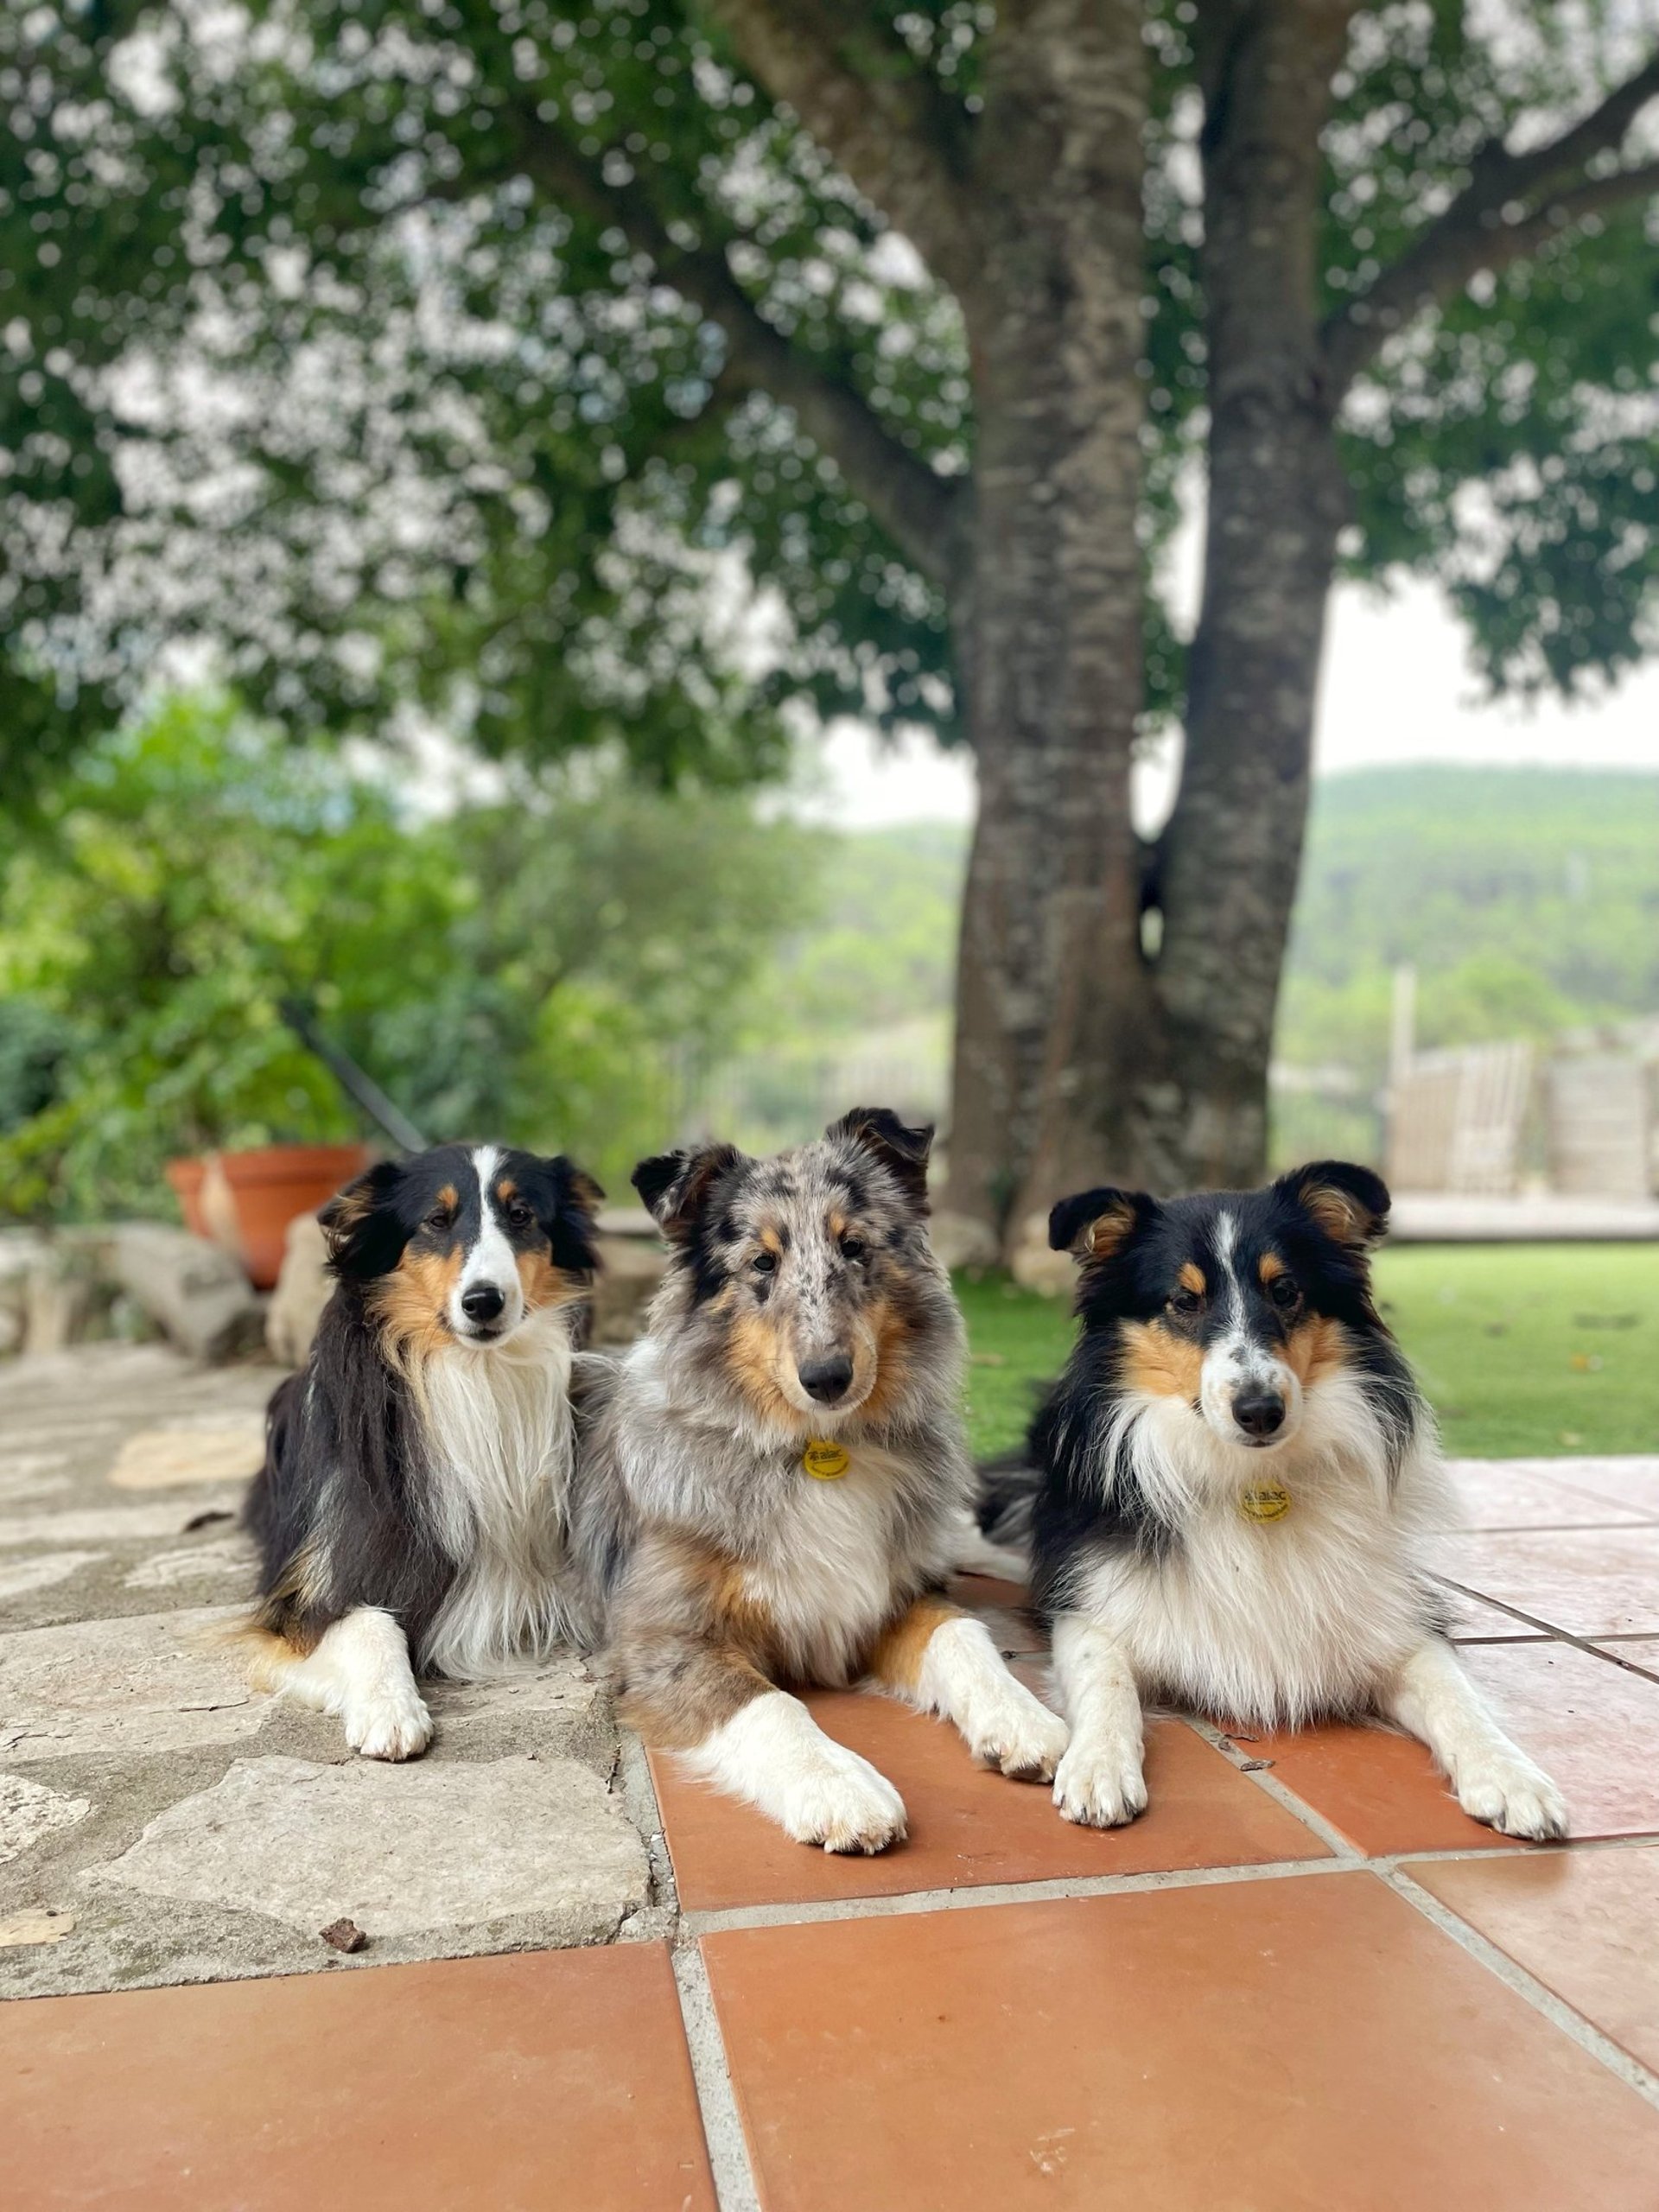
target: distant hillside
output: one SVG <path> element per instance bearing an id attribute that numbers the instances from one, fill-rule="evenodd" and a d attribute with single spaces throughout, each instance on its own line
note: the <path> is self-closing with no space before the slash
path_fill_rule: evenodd
<path id="1" fill-rule="evenodd" d="M 1587 1013 L 1659 1009 L 1659 775 L 1590 771 L 1423 766 L 1360 772 L 1329 779 L 1316 788 L 1290 957 L 1291 973 L 1338 983 L 1370 968 L 1412 960 L 1426 975 L 1488 954 L 1530 969 Z"/>

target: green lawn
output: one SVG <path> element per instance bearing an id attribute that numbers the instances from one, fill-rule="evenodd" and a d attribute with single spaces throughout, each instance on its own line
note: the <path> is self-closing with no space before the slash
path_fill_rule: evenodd
<path id="1" fill-rule="evenodd" d="M 1562 1245 L 1528 1247 L 1408 1247 L 1380 1255 L 1376 1273 L 1383 1312 L 1414 1361 L 1453 1454 L 1476 1457 L 1659 1451 L 1659 1250 L 1649 1245 Z M 1019 1439 L 1033 1405 L 1033 1387 L 1058 1371 L 1073 1328 L 1064 1304 L 1021 1291 L 1002 1277 L 957 1281 L 972 1345 L 969 1420 L 976 1452 L 1001 1450 Z"/>

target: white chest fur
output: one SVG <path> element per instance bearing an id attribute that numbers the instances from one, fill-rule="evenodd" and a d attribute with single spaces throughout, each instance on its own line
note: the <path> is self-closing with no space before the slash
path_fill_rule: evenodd
<path id="1" fill-rule="evenodd" d="M 746 1592 L 766 1611 L 775 1625 L 790 1670 L 804 1680 L 830 1686 L 852 1680 L 868 1655 L 872 1641 L 892 1617 L 896 1584 L 910 1561 L 896 1548 L 893 1501 L 902 1487 L 903 1473 L 877 1448 L 861 1444 L 852 1452 L 846 1474 L 832 1481 L 817 1481 L 802 1469 L 785 1491 L 763 1561 L 746 1568 Z"/>
<path id="2" fill-rule="evenodd" d="M 1313 1422 L 1303 1449 L 1242 1458 L 1230 1485 L 1214 1466 L 1189 1471 L 1167 1553 L 1159 1557 L 1116 1549 L 1090 1564 L 1076 1586 L 1077 1608 L 1120 1640 L 1143 1688 L 1226 1721 L 1297 1724 L 1323 1711 L 1366 1705 L 1421 1640 L 1426 1628 L 1425 1532 L 1442 1519 L 1443 1476 L 1430 1450 L 1412 1452 L 1390 1490 L 1381 1453 L 1351 1425 L 1339 1438 Z M 1240 1508 L 1240 1493 L 1262 1483 L 1281 1485 L 1290 1502 L 1281 1518 L 1257 1521 Z M 1178 1487 L 1164 1438 L 1167 1494 Z"/>
<path id="3" fill-rule="evenodd" d="M 431 1516 L 440 1542 L 459 1567 L 455 1580 L 422 1647 L 423 1668 L 464 1680 L 488 1674 L 519 1653 L 543 1654 L 566 1630 L 561 1583 L 575 1436 L 569 1400 L 570 1349 L 563 1314 L 550 1313 L 531 1319 L 505 1345 L 480 1351 L 460 1348 L 429 1363 L 420 1389 L 429 1463 Z"/>

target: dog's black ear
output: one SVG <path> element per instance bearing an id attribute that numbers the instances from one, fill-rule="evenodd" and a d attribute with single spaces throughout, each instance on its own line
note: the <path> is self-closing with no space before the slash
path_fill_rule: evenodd
<path id="1" fill-rule="evenodd" d="M 895 1179 L 915 1210 L 925 1214 L 928 1208 L 927 1169 L 934 1131 L 931 1124 L 913 1128 L 906 1126 L 890 1109 L 857 1106 L 830 1125 L 824 1133 L 829 1139 L 849 1139 L 874 1155 Z"/>
<path id="2" fill-rule="evenodd" d="M 675 1151 L 643 1160 L 635 1168 L 631 1179 L 636 1191 L 666 1236 L 677 1241 L 688 1236 L 715 1182 L 744 1158 L 737 1148 L 727 1143 Z"/>
<path id="3" fill-rule="evenodd" d="M 1388 1188 L 1381 1177 L 1362 1165 L 1326 1160 L 1302 1166 L 1281 1178 L 1274 1189 L 1302 1209 L 1325 1234 L 1351 1251 L 1369 1253 L 1387 1234 L 1391 1200 Z"/>
<path id="4" fill-rule="evenodd" d="M 328 1268 L 336 1275 L 368 1279 L 387 1271 L 395 1263 L 408 1237 L 384 1203 L 404 1172 L 396 1161 L 379 1161 L 346 1185 L 319 1211 L 317 1217 L 325 1235 Z"/>
<path id="5" fill-rule="evenodd" d="M 542 1222 L 550 1239 L 555 1264 L 569 1274 L 592 1274 L 600 1265 L 593 1241 L 595 1214 L 606 1194 L 595 1180 L 563 1154 L 539 1160 L 537 1165 L 545 1173 L 555 1200 L 549 1217 Z"/>
<path id="6" fill-rule="evenodd" d="M 1157 1211 L 1157 1202 L 1147 1193 L 1101 1187 L 1059 1201 L 1050 1212 L 1048 1234 L 1051 1249 L 1069 1250 L 1083 1263 L 1096 1262 L 1112 1257 Z"/>

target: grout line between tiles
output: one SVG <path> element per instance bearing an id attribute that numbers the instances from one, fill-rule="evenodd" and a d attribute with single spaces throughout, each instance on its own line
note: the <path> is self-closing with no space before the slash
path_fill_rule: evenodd
<path id="1" fill-rule="evenodd" d="M 1659 2110 L 1659 2078 L 1567 2004 L 1558 1995 L 1403 1872 L 1379 1864 L 1375 1870 L 1380 1878 L 1408 1904 L 1648 2102 Z"/>
<path id="2" fill-rule="evenodd" d="M 664 1825 L 643 1743 L 632 1728 L 620 1728 L 617 1775 L 625 1808 L 643 1839 L 651 1879 L 651 1906 L 671 1916 L 678 1915 L 678 1898 Z"/>
<path id="3" fill-rule="evenodd" d="M 699 1937 L 729 1931 L 975 1910 L 1005 1904 L 1064 1901 L 1356 1871 L 1367 1862 L 1321 1858 L 1233 1866 L 1156 1870 L 1114 1875 L 1081 1876 L 903 1891 L 857 1897 L 806 1900 L 685 1911 L 681 1923 L 684 1932 Z"/>
<path id="4" fill-rule="evenodd" d="M 1591 1641 L 1586 1636 L 1556 1626 L 1508 1605 L 1484 1592 L 1442 1576 L 1439 1578 L 1446 1586 L 1495 1607 L 1541 1630 L 1547 1640 L 1560 1641 L 1591 1656 L 1606 1660 L 1627 1671 L 1646 1679 L 1657 1679 L 1650 1671 L 1608 1650 L 1605 1643 Z M 1626 1638 L 1641 1637 L 1644 1631 L 1634 1630 L 1624 1632 Z"/>
<path id="5" fill-rule="evenodd" d="M 1270 1770 L 1270 1763 L 1260 1764 L 1234 1756 L 1235 1740 L 1211 1723 L 1189 1716 L 1183 1716 L 1187 1725 L 1281 1808 L 1320 1838 L 1340 1860 L 1351 1865 L 1365 1863 L 1365 1854 L 1321 1814 L 1305 1802 Z"/>
<path id="6" fill-rule="evenodd" d="M 696 1941 L 675 1945 L 671 1959 L 719 2212 L 760 2212 L 760 2198 L 734 2094 L 705 1961 Z"/>

